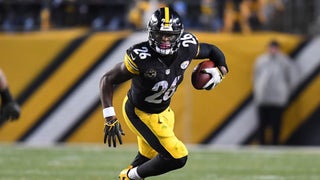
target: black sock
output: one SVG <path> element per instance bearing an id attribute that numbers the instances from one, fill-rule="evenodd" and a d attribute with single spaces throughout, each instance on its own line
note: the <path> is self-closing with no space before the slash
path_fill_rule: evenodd
<path id="1" fill-rule="evenodd" d="M 149 159 L 150 161 L 150 159 L 144 156 L 139 152 L 138 153 L 135 158 L 131 164 L 133 167 L 139 166 L 140 165 L 148 161 Z"/>

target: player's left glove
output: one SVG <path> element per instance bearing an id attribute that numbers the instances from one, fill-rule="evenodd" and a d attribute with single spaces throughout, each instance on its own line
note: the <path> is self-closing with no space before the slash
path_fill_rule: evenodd
<path id="1" fill-rule="evenodd" d="M 3 107 L 0 108 L 0 122 L 6 121 L 9 120 L 17 120 L 20 116 L 20 111 L 21 111 L 19 106 L 15 101 L 11 101 L 11 102 L 4 104 Z"/>
<path id="2" fill-rule="evenodd" d="M 205 84 L 203 88 L 207 89 L 205 90 L 210 90 L 214 88 L 216 86 L 222 81 L 223 77 L 222 72 L 221 74 L 220 70 L 216 67 L 212 68 L 209 68 L 203 69 L 203 73 L 207 73 L 211 75 L 211 79 Z"/>
<path id="3" fill-rule="evenodd" d="M 117 119 L 112 120 L 108 121 L 105 123 L 104 132 L 104 143 L 105 145 L 107 140 L 108 142 L 108 146 L 110 147 L 112 141 L 113 147 L 116 147 L 116 139 L 118 139 L 119 143 L 122 144 L 122 140 L 121 136 L 126 134 L 122 131 L 121 124 L 120 124 Z"/>

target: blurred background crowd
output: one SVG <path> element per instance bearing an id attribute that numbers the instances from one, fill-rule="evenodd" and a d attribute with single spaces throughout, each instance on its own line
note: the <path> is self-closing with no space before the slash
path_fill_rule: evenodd
<path id="1" fill-rule="evenodd" d="M 183 18 L 186 28 L 200 30 L 207 30 L 217 32 L 236 32 L 249 33 L 256 30 L 270 30 L 290 33 L 307 34 L 317 33 L 317 29 L 320 29 L 320 0 L 211 0 L 136 0 L 132 1 L 120 0 L 15 0 L 0 0 L 0 30 L 9 32 L 22 31 L 32 31 L 62 28 L 81 27 L 85 27 L 94 30 L 104 30 L 111 31 L 125 29 L 142 30 L 145 26 L 146 18 L 150 18 L 151 11 L 156 6 L 168 5 L 174 8 Z"/>

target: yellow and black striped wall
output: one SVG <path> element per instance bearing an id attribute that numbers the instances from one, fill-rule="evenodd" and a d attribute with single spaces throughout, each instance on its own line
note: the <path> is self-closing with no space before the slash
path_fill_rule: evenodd
<path id="1" fill-rule="evenodd" d="M 0 34 L 0 66 L 6 73 L 10 88 L 15 98 L 21 106 L 22 110 L 21 118 L 14 122 L 1 122 L 0 127 L 0 142 L 22 142 L 30 144 L 49 144 L 62 142 L 71 143 L 103 143 L 103 121 L 99 97 L 99 80 L 103 73 L 122 60 L 126 49 L 134 43 L 147 39 L 146 32 L 121 31 L 117 32 L 89 32 L 84 29 L 54 31 L 9 34 L 5 33 Z M 190 78 L 192 70 L 197 62 L 193 62 L 187 71 L 183 82 L 173 98 L 172 107 L 176 115 L 175 131 L 177 136 L 185 142 L 192 144 L 256 144 L 257 119 L 255 113 L 255 107 L 252 100 L 252 73 L 255 57 L 264 52 L 267 43 L 272 39 L 278 39 L 281 43 L 284 51 L 292 56 L 294 61 L 299 67 L 300 80 L 292 91 L 292 95 L 289 105 L 286 111 L 281 136 L 281 143 L 291 145 L 320 145 L 319 134 L 315 127 L 319 125 L 320 113 L 319 103 L 320 81 L 319 75 L 320 61 L 320 38 L 306 39 L 300 36 L 269 32 L 261 32 L 248 35 L 236 34 L 221 34 L 205 32 L 194 32 L 200 41 L 216 44 L 225 53 L 230 70 L 228 75 L 221 84 L 212 91 L 200 91 L 192 88 Z M 122 119 L 121 104 L 129 86 L 129 81 L 116 88 L 113 101 L 118 117 L 122 123 L 125 132 L 124 143 L 134 143 L 136 138 L 125 125 Z"/>

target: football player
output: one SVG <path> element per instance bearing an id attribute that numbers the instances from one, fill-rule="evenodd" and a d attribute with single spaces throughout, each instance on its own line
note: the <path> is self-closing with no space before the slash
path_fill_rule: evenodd
<path id="1" fill-rule="evenodd" d="M 119 178 L 122 180 L 134 180 L 143 179 L 147 177 L 160 175 L 176 169 L 182 168 L 186 164 L 188 155 L 188 151 L 185 145 L 175 135 L 173 130 L 174 122 L 174 112 L 170 107 L 171 98 L 179 85 L 183 79 L 184 73 L 193 59 L 208 59 L 213 60 L 217 67 L 205 69 L 203 73 L 207 73 L 211 75 L 211 79 L 203 88 L 208 90 L 212 89 L 221 82 L 224 76 L 228 73 L 228 69 L 223 52 L 217 47 L 213 45 L 205 43 L 199 43 L 196 37 L 192 34 L 188 32 L 184 32 L 184 27 L 178 14 L 172 8 L 164 7 L 155 11 L 148 22 L 148 40 L 134 45 L 127 50 L 124 58 L 124 62 L 119 63 L 112 69 L 103 75 L 100 82 L 100 97 L 103 108 L 103 115 L 105 119 L 105 130 L 104 143 L 108 142 L 108 145 L 116 147 L 116 139 L 121 144 L 124 133 L 119 122 L 112 104 L 113 90 L 113 86 L 122 83 L 131 79 L 131 86 L 123 103 L 123 112 L 125 121 L 129 128 L 137 135 L 138 149 L 138 153 L 129 167 L 120 172 Z"/>
<path id="2" fill-rule="evenodd" d="M 20 114 L 20 108 L 16 101 L 12 98 L 11 94 L 8 87 L 8 83 L 5 75 L 3 71 L 0 68 L 0 93 L 1 97 L 0 116 L 0 123 L 3 123 L 4 121 L 11 120 L 15 120 L 19 118 Z"/>

